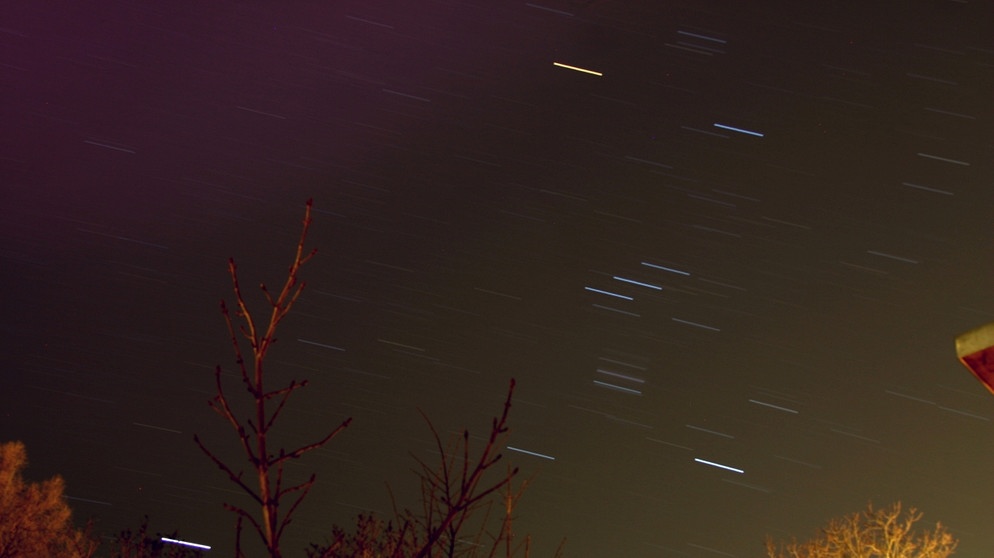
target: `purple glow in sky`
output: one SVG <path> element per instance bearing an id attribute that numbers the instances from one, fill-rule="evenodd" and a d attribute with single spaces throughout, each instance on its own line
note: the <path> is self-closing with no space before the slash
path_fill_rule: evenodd
<path id="1" fill-rule="evenodd" d="M 0 283 L 4 290 L 0 439 L 26 442 L 32 478 L 63 474 L 77 518 L 96 517 L 107 531 L 135 525 L 148 513 L 154 527 L 230 554 L 234 519 L 221 508 L 232 487 L 191 441 L 196 432 L 213 448 L 237 449 L 225 425 L 208 409 L 215 365 L 234 366 L 217 300 L 230 297 L 225 260 L 235 257 L 244 285 L 279 281 L 290 260 L 305 199 L 316 201 L 310 243 L 320 251 L 303 274 L 309 286 L 281 332 L 270 363 L 275 379 L 306 378 L 311 382 L 287 411 L 283 442 L 291 447 L 352 415 L 349 429 L 299 466 L 299 474 L 316 471 L 319 479 L 284 545 L 294 553 L 364 511 L 389 512 L 388 481 L 405 504 L 416 496 L 410 455 L 434 447 L 416 409 L 424 409 L 442 433 L 486 430 L 512 376 L 517 380 L 507 459 L 536 475 L 520 506 L 516 528 L 534 535 L 534 556 L 546 556 L 565 536 L 567 556 L 759 556 L 765 536 L 805 538 L 831 517 L 900 500 L 950 528 L 964 557 L 993 554 L 988 512 L 994 499 L 994 399 L 957 361 L 951 342 L 963 331 L 994 320 L 994 188 L 994 59 L 987 3 L 919 0 L 875 3 L 612 0 L 464 1 L 136 2 L 25 2 L 6 10 L 0 30 L 0 234 Z"/>

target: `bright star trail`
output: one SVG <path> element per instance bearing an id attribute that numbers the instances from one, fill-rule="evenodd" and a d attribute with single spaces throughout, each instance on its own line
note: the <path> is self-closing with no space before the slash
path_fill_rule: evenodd
<path id="1" fill-rule="evenodd" d="M 698 458 L 695 458 L 694 461 L 698 463 L 721 469 L 731 471 L 736 473 L 743 474 L 744 470 L 714 462 Z"/>
<path id="2" fill-rule="evenodd" d="M 661 286 L 646 283 L 622 277 L 614 276 L 613 279 L 631 284 L 648 288 L 656 290 L 662 290 Z"/>
<path id="3" fill-rule="evenodd" d="M 633 297 L 595 288 L 589 287 L 585 287 L 585 290 L 596 293 L 606 295 L 612 297 L 630 301 L 635 299 Z"/>
<path id="4" fill-rule="evenodd" d="M 161 537 L 161 541 L 166 543 L 193 548 L 199 550 L 211 550 L 211 546 L 202 544 L 164 537 Z"/>
<path id="5" fill-rule="evenodd" d="M 617 391 L 634 395 L 642 395 L 642 391 L 639 390 L 605 382 L 598 380 L 594 380 L 594 384 L 598 386 Z"/>
<path id="6" fill-rule="evenodd" d="M 603 76 L 603 73 L 600 72 L 582 68 L 557 62 L 555 62 L 552 64 L 558 67 L 592 75 L 599 76 Z"/>
<path id="7" fill-rule="evenodd" d="M 766 537 L 804 540 L 833 517 L 901 500 L 961 538 L 956 556 L 994 556 L 989 520 L 994 494 L 994 397 L 955 359 L 953 339 L 994 319 L 994 83 L 989 4 L 943 0 L 892 3 L 568 0 L 417 2 L 370 0 L 193 3 L 132 1 L 78 3 L 24 2 L 4 11 L 0 46 L 0 235 L 0 281 L 4 286 L 0 439 L 26 442 L 29 480 L 62 475 L 74 519 L 110 536 L 149 518 L 149 532 L 211 545 L 209 556 L 233 556 L 236 486 L 192 442 L 197 434 L 251 475 L 235 432 L 208 407 L 218 369 L 226 393 L 245 395 L 219 300 L 235 315 L 227 259 L 236 261 L 240 288 L 260 330 L 273 310 L 259 286 L 277 294 L 296 249 L 305 199 L 314 200 L 301 293 L 267 349 L 266 385 L 296 386 L 270 436 L 274 450 L 319 439 L 349 416 L 353 423 L 325 447 L 293 461 L 289 477 L 318 480 L 284 534 L 284 557 L 295 558 L 366 513 L 420 507 L 416 458 L 433 465 L 441 456 L 425 416 L 442 438 L 446 456 L 478 455 L 513 376 L 516 386 L 497 470 L 517 467 L 526 486 L 513 522 L 536 558 L 550 556 L 565 537 L 564 557 L 760 557 Z"/>
<path id="8" fill-rule="evenodd" d="M 507 446 L 507 449 L 513 451 L 524 454 L 545 459 L 554 461 L 555 459 L 554 457 L 544 454 L 511 446 Z"/>
<path id="9" fill-rule="evenodd" d="M 688 276 L 691 275 L 689 272 L 655 264 L 650 263 L 646 262 L 642 262 L 641 265 L 652 268 L 661 270 L 680 275 Z"/>
<path id="10" fill-rule="evenodd" d="M 759 137 L 764 137 L 764 134 L 757 132 L 731 126 L 718 123 L 713 123 L 714 127 L 731 131 L 747 135 Z"/>

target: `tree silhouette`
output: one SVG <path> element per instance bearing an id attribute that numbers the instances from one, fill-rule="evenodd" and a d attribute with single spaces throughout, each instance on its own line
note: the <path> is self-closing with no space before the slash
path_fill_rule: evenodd
<path id="1" fill-rule="evenodd" d="M 420 509 L 395 509 L 393 519 L 388 521 L 373 515 L 358 515 L 354 530 L 348 531 L 340 527 L 333 527 L 330 543 L 323 545 L 312 544 L 308 552 L 309 558 L 484 558 L 530 556 L 530 536 L 525 536 L 520 542 L 516 541 L 513 529 L 514 509 L 528 482 L 513 485 L 519 468 L 507 466 L 502 473 L 498 470 L 509 435 L 508 422 L 515 382 L 512 378 L 501 414 L 492 419 L 490 431 L 482 448 L 475 452 L 471 449 L 468 429 L 446 444 L 426 415 L 422 414 L 431 432 L 439 457 L 437 463 L 431 463 L 413 455 L 418 466 L 415 472 L 420 482 Z M 555 555 L 561 556 L 562 543 Z"/>
<path id="2" fill-rule="evenodd" d="M 833 520 L 812 539 L 803 543 L 793 542 L 776 544 L 772 539 L 767 539 L 767 554 L 769 558 L 946 558 L 954 552 L 958 541 L 938 522 L 932 530 L 915 531 L 914 526 L 922 517 L 922 513 L 911 507 L 902 515 L 902 507 L 899 501 L 888 508 L 876 509 L 870 503 L 866 510 Z"/>
<path id="3" fill-rule="evenodd" d="M 306 285 L 298 277 L 299 269 L 315 255 L 316 250 L 305 253 L 304 246 L 311 221 L 312 200 L 308 200 L 296 252 L 283 286 L 275 298 L 262 283 L 260 287 L 270 309 L 268 322 L 263 328 L 258 326 L 246 303 L 240 287 L 234 259 L 229 259 L 228 267 L 236 303 L 235 319 L 230 313 L 225 302 L 221 301 L 221 312 L 228 328 L 242 385 L 252 403 L 253 416 L 243 418 L 236 415 L 223 384 L 221 366 L 215 368 L 216 394 L 208 403 L 235 431 L 242 451 L 250 466 L 253 478 L 246 479 L 242 470 L 225 462 L 195 435 L 195 441 L 202 451 L 245 493 L 260 507 L 258 517 L 241 507 L 226 503 L 224 507 L 236 514 L 236 556 L 243 556 L 241 548 L 242 522 L 247 521 L 259 536 L 271 558 L 281 558 L 280 540 L 294 513 L 314 483 L 315 475 L 300 483 L 287 486 L 284 482 L 284 467 L 288 462 L 324 445 L 348 426 L 352 418 L 347 418 L 337 427 L 315 442 L 292 449 L 270 447 L 268 436 L 285 406 L 290 395 L 308 384 L 307 380 L 293 380 L 279 389 L 266 389 L 265 362 L 268 351 L 276 341 L 277 326 L 290 311 Z M 247 363 L 240 338 L 247 340 L 251 355 Z"/>
<path id="4" fill-rule="evenodd" d="M 307 554 L 313 558 L 507 558 L 530 555 L 530 536 L 517 541 L 512 527 L 514 509 L 528 482 L 514 483 L 519 469 L 508 466 L 501 472 L 502 451 L 510 437 L 508 423 L 515 383 L 512 378 L 501 413 L 492 419 L 489 433 L 481 448 L 473 450 L 468 429 L 446 444 L 423 411 L 439 457 L 435 464 L 414 455 L 421 491 L 420 508 L 399 510 L 394 504 L 393 520 L 386 520 L 370 515 L 359 515 L 354 531 L 333 527 L 331 541 L 326 545 L 312 544 Z M 257 514 L 228 502 L 223 505 L 236 516 L 235 557 L 242 558 L 242 526 L 247 521 L 262 541 L 269 558 L 282 558 L 280 539 L 315 480 L 315 474 L 297 484 L 284 483 L 285 464 L 325 445 L 351 423 L 350 417 L 317 441 L 291 449 L 271 447 L 269 436 L 293 392 L 308 385 L 307 380 L 293 380 L 278 389 L 266 388 L 265 359 L 276 338 L 277 327 L 290 311 L 306 286 L 297 275 L 317 251 L 305 252 L 304 247 L 311 220 L 312 201 L 307 201 L 299 242 L 282 288 L 274 297 L 263 284 L 261 290 L 270 310 L 268 322 L 260 328 L 249 309 L 241 290 L 235 262 L 230 258 L 228 268 L 236 303 L 234 318 L 223 299 L 219 305 L 227 327 L 241 383 L 251 415 L 243 418 L 233 410 L 239 404 L 225 392 L 221 365 L 215 368 L 216 395 L 207 403 L 234 431 L 251 474 L 221 458 L 194 435 L 195 443 L 220 470 L 259 506 Z M 87 529 L 75 530 L 63 492 L 65 484 L 59 475 L 39 484 L 26 483 L 20 473 L 27 463 L 25 446 L 19 442 L 0 444 L 0 558 L 92 558 L 99 544 Z M 149 537 L 147 516 L 136 530 L 128 529 L 110 538 L 110 558 L 193 558 L 201 555 L 198 551 L 168 544 L 161 536 Z M 242 349 L 246 340 L 250 353 Z"/>
<path id="5" fill-rule="evenodd" d="M 510 467 L 498 472 L 509 431 L 507 426 L 514 387 L 512 379 L 501 414 L 493 418 L 488 438 L 478 453 L 471 451 L 468 430 L 447 446 L 423 412 L 440 457 L 436 465 L 415 457 L 421 489 L 421 508 L 395 510 L 391 521 L 368 515 L 359 515 L 354 531 L 334 527 L 329 545 L 311 545 L 308 555 L 323 558 L 467 558 L 529 556 L 530 537 L 516 543 L 512 526 L 513 510 L 527 483 L 511 484 L 519 470 Z M 260 288 L 270 309 L 269 320 L 264 328 L 258 326 L 243 297 L 234 260 L 228 260 L 236 306 L 234 318 L 223 300 L 220 308 L 228 329 L 243 389 L 247 393 L 253 415 L 242 419 L 233 411 L 234 402 L 225 391 L 221 366 L 215 368 L 216 394 L 208 403 L 233 429 L 254 479 L 246 478 L 243 471 L 223 460 L 195 435 L 196 444 L 230 479 L 260 507 L 258 515 L 231 503 L 224 506 L 236 514 L 236 558 L 242 558 L 241 538 L 243 522 L 249 522 L 272 558 L 281 558 L 280 538 L 315 480 L 315 474 L 299 484 L 285 485 L 283 474 L 286 463 L 324 445 L 350 424 L 350 417 L 318 441 L 291 450 L 270 448 L 268 437 L 292 393 L 308 384 L 306 380 L 295 380 L 275 390 L 265 388 L 265 358 L 275 340 L 276 327 L 290 311 L 306 285 L 297 278 L 300 270 L 317 251 L 306 252 L 304 247 L 311 220 L 312 201 L 308 200 L 296 252 L 281 291 L 274 297 L 263 284 Z M 252 355 L 249 360 L 241 345 L 247 340 Z"/>
<path id="6" fill-rule="evenodd" d="M 71 510 L 64 495 L 64 482 L 60 475 L 39 483 L 26 482 L 21 473 L 27 465 L 26 448 L 21 441 L 0 443 L 0 558 L 87 558 L 93 555 L 98 545 L 97 541 L 91 536 L 89 524 L 84 530 L 74 528 L 71 518 Z"/>
<path id="7" fill-rule="evenodd" d="M 149 535 L 149 519 L 146 515 L 136 529 L 129 528 L 121 531 L 112 539 L 109 558 L 200 558 L 204 555 L 198 550 L 174 544 L 167 544 L 159 534 Z M 167 536 L 172 539 L 178 539 L 179 534 L 175 531 Z"/>
<path id="8" fill-rule="evenodd" d="M 446 447 L 429 419 L 423 415 L 431 431 L 440 456 L 438 464 L 433 466 L 415 456 L 419 469 L 422 508 L 418 514 L 408 511 L 402 516 L 415 551 L 411 556 L 418 558 L 441 556 L 475 556 L 478 549 L 486 545 L 492 556 L 501 542 L 512 544 L 511 515 L 517 496 L 511 488 L 511 482 L 518 473 L 518 468 L 508 468 L 504 474 L 489 482 L 485 480 L 487 474 L 502 458 L 500 451 L 506 444 L 508 436 L 508 420 L 515 383 L 512 378 L 501 416 L 493 418 L 487 441 L 476 458 L 471 457 L 469 430 L 464 430 L 460 439 L 452 442 Z M 492 501 L 489 497 L 503 491 L 506 512 L 497 533 L 489 533 L 485 526 L 490 514 Z M 478 521 L 475 533 L 466 533 L 467 529 L 482 511 L 484 521 Z M 480 540 L 489 535 L 490 541 Z M 470 552 L 459 552 L 464 548 Z"/>

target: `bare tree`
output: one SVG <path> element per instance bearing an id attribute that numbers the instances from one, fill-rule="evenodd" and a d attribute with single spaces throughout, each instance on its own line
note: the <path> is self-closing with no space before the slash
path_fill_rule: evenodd
<path id="1" fill-rule="evenodd" d="M 260 288 L 270 309 L 268 323 L 260 328 L 249 309 L 240 288 L 235 260 L 230 258 L 228 266 L 237 307 L 234 320 L 225 303 L 221 301 L 221 312 L 227 325 L 241 382 L 253 405 L 253 416 L 243 418 L 236 415 L 222 382 L 222 369 L 218 365 L 215 370 L 216 396 L 209 401 L 211 408 L 227 421 L 235 431 L 254 478 L 245 478 L 244 471 L 224 461 L 195 436 L 195 441 L 202 451 L 244 492 L 260 507 L 259 517 L 240 507 L 226 503 L 224 507 L 236 514 L 236 556 L 242 557 L 241 542 L 242 521 L 247 521 L 257 533 L 271 558 L 281 558 L 280 540 L 293 515 L 315 481 L 315 475 L 300 483 L 287 486 L 284 482 L 284 467 L 288 462 L 323 446 L 348 426 L 352 418 L 347 419 L 321 439 L 291 450 L 270 448 L 269 435 L 292 393 L 308 384 L 307 380 L 294 380 L 278 389 L 267 389 L 264 363 L 268 352 L 276 340 L 276 327 L 286 317 L 304 289 L 305 283 L 298 279 L 299 269 L 315 255 L 316 249 L 305 253 L 304 245 L 311 220 L 312 201 L 308 199 L 298 244 L 283 287 L 275 298 L 263 283 Z M 247 362 L 240 337 L 246 339 L 251 353 Z"/>
<path id="2" fill-rule="evenodd" d="M 469 430 L 446 445 L 431 421 L 422 413 L 431 432 L 439 458 L 437 463 L 432 464 L 414 455 L 421 491 L 420 509 L 394 509 L 394 520 L 387 521 L 372 515 L 359 515 L 353 532 L 334 526 L 329 545 L 312 545 L 308 555 L 312 558 L 485 558 L 530 556 L 530 536 L 516 542 L 513 528 L 514 510 L 528 483 L 513 484 L 519 468 L 508 466 L 500 471 L 501 449 L 505 447 L 509 436 L 508 420 L 515 383 L 511 380 L 502 413 L 493 418 L 488 436 L 478 454 L 472 451 Z M 555 555 L 561 556 L 562 544 Z"/>
<path id="3" fill-rule="evenodd" d="M 422 413 L 429 428 L 440 456 L 439 463 L 433 466 L 414 455 L 419 467 L 422 509 L 420 514 L 406 513 L 405 524 L 415 528 L 407 530 L 416 552 L 411 555 L 416 558 L 440 556 L 452 557 L 464 554 L 459 552 L 460 545 L 479 546 L 485 530 L 483 526 L 489 517 L 492 501 L 489 497 L 510 486 L 513 479 L 519 472 L 517 467 L 507 469 L 506 473 L 489 482 L 484 483 L 484 476 L 503 458 L 500 449 L 505 446 L 508 435 L 507 423 L 515 384 L 512 379 L 501 415 L 493 418 L 489 435 L 478 457 L 470 457 L 470 432 L 464 429 L 460 440 L 445 447 L 439 434 L 427 417 Z M 484 516 L 477 529 L 476 536 L 470 537 L 464 532 L 481 510 Z M 493 538 L 491 547 L 496 548 L 501 540 L 511 531 L 503 525 Z M 511 507 L 506 518 L 510 520 Z"/>
<path id="4" fill-rule="evenodd" d="M 915 524 L 922 518 L 922 513 L 911 507 L 902 515 L 902 507 L 899 501 L 888 508 L 876 509 L 870 503 L 866 510 L 833 520 L 819 531 L 817 536 L 806 542 L 775 543 L 771 538 L 767 539 L 767 554 L 769 558 L 948 558 L 954 551 L 959 542 L 938 522 L 932 530 L 914 531 Z"/>
<path id="5" fill-rule="evenodd" d="M 27 465 L 26 449 L 22 441 L 0 443 L 0 558 L 88 558 L 95 553 L 99 542 L 91 535 L 91 524 L 81 530 L 74 527 L 71 517 L 72 513 L 64 494 L 65 482 L 57 475 L 48 480 L 37 483 L 25 481 L 21 473 Z"/>

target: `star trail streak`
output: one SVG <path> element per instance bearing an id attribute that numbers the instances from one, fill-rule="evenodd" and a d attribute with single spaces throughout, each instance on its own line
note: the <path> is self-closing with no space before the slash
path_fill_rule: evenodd
<path id="1" fill-rule="evenodd" d="M 670 319 L 675 322 L 699 328 L 717 332 L 721 331 L 720 329 L 715 327 L 695 322 L 674 317 Z"/>
<path id="2" fill-rule="evenodd" d="M 751 403 L 773 409 L 793 414 L 798 414 L 799 411 L 770 403 L 769 403 L 752 399 L 747 400 Z"/>
<path id="3" fill-rule="evenodd" d="M 689 276 L 692 275 L 688 272 L 672 268 L 650 263 L 646 262 L 641 262 L 641 265 L 677 274 L 680 275 Z"/>
<path id="4" fill-rule="evenodd" d="M 601 369 L 597 369 L 597 372 L 602 374 L 629 381 L 642 384 L 642 383 L 646 383 L 644 379 L 638 378 L 631 376 L 612 371 L 605 370 Z"/>
<path id="5" fill-rule="evenodd" d="M 585 287 L 585 290 L 618 298 L 630 301 L 634 300 L 634 298 L 629 296 L 603 290 L 590 287 Z"/>
<path id="6" fill-rule="evenodd" d="M 599 309 L 608 311 L 628 316 L 635 317 L 640 317 L 639 313 L 632 312 L 619 309 L 598 304 L 593 304 L 592 306 Z"/>
<path id="7" fill-rule="evenodd" d="M 558 67 L 592 75 L 599 76 L 603 76 L 603 73 L 596 71 L 582 68 L 557 62 L 555 62 L 552 64 Z"/>
<path id="8" fill-rule="evenodd" d="M 606 388 L 612 390 L 634 395 L 642 395 L 642 391 L 601 381 L 599 380 L 594 380 L 593 383 L 598 386 Z"/>
<path id="9" fill-rule="evenodd" d="M 614 276 L 613 279 L 631 284 L 648 288 L 656 290 L 662 290 L 662 287 L 655 285 L 616 276 Z"/>
<path id="10" fill-rule="evenodd" d="M 677 31 L 678 34 L 696 38 L 723 44 L 727 42 L 724 40 L 696 33 L 682 30 Z"/>
<path id="11" fill-rule="evenodd" d="M 179 545 L 199 550 L 203 550 L 207 551 L 211 550 L 211 546 L 202 544 L 196 543 L 175 539 L 165 537 L 161 537 L 161 541 L 166 543 Z"/>
<path id="12" fill-rule="evenodd" d="M 718 123 L 714 123 L 713 126 L 718 128 L 727 130 L 747 135 L 758 137 L 764 137 L 764 134 L 757 132 L 722 124 Z"/>
<path id="13" fill-rule="evenodd" d="M 741 474 L 744 474 L 744 470 L 726 465 L 706 460 L 699 458 L 694 458 L 695 462 L 721 469 Z"/>
<path id="14" fill-rule="evenodd" d="M 506 446 L 507 449 L 513 451 L 524 454 L 545 459 L 554 461 L 555 457 L 548 455 L 532 451 L 510 446 Z"/>

